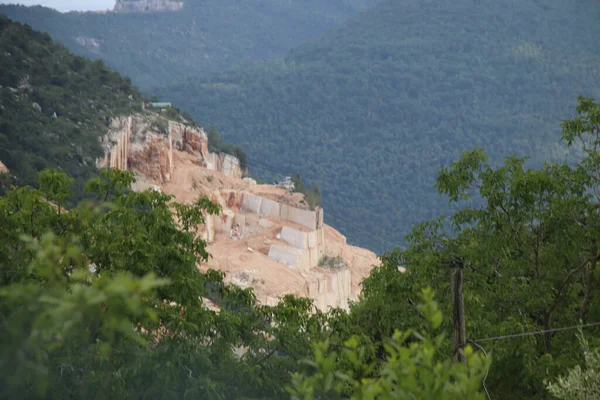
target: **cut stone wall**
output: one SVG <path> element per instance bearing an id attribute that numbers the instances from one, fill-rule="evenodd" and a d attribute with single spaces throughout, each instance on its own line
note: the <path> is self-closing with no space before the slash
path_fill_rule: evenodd
<path id="1" fill-rule="evenodd" d="M 260 215 L 261 205 L 263 198 L 259 196 L 252 194 L 248 193 L 244 193 L 241 206 L 241 209 L 246 212 L 255 214 Z"/>
<path id="2" fill-rule="evenodd" d="M 260 215 L 266 216 L 272 218 L 280 218 L 280 205 L 278 202 L 264 198 L 261 198 L 260 205 Z"/>
<path id="3" fill-rule="evenodd" d="M 169 182 L 173 169 L 173 149 L 186 152 L 197 156 L 199 165 L 211 170 L 222 172 L 227 176 L 241 178 L 242 174 L 239 161 L 236 157 L 230 155 L 209 153 L 207 136 L 203 129 L 187 125 L 177 122 L 169 121 L 167 135 L 156 131 L 152 126 L 153 117 L 141 114 L 133 116 L 113 118 L 109 126 L 108 133 L 100 140 L 105 152 L 104 157 L 95 161 L 98 168 L 111 168 L 123 170 L 133 170 L 153 180 L 161 182 Z"/>
<path id="4" fill-rule="evenodd" d="M 207 169 L 221 172 L 227 176 L 236 178 L 241 179 L 242 173 L 239 160 L 235 157 L 231 155 L 222 153 L 210 153 L 206 158 L 206 167 Z"/>
<path id="5" fill-rule="evenodd" d="M 308 297 L 314 299 L 315 305 L 321 310 L 325 311 L 330 307 L 338 307 L 345 309 L 349 309 L 349 300 L 353 300 L 351 289 L 351 274 L 349 269 L 343 269 L 324 274 L 320 274 L 307 282 L 307 287 Z"/>
<path id="6" fill-rule="evenodd" d="M 280 218 L 283 220 L 294 222 L 306 227 L 307 228 L 313 230 L 317 228 L 317 212 L 309 210 L 304 210 L 287 205 L 283 204 L 281 205 Z"/>
<path id="7" fill-rule="evenodd" d="M 301 270 L 307 270 L 311 268 L 310 261 L 308 253 L 292 246 L 280 245 L 271 245 L 268 256 L 271 259 L 293 268 Z"/>
<path id="8" fill-rule="evenodd" d="M 257 214 L 286 221 L 294 222 L 311 230 L 315 230 L 323 226 L 323 212 L 321 207 L 314 211 L 302 209 L 285 204 L 282 204 L 272 200 L 264 198 L 260 196 L 248 193 L 244 193 L 241 208 L 245 212 Z"/>
<path id="9" fill-rule="evenodd" d="M 319 244 L 319 236 L 321 236 L 323 232 L 323 228 L 312 231 L 306 232 L 289 227 L 284 226 L 280 233 L 281 240 L 284 241 L 295 248 L 299 250 L 303 253 L 303 262 L 308 263 L 308 268 L 312 268 L 318 266 L 319 261 L 323 255 L 323 246 Z M 272 259 L 279 261 L 276 257 Z"/>
<path id="10" fill-rule="evenodd" d="M 281 240 L 285 241 L 291 245 L 299 249 L 304 250 L 308 249 L 308 236 L 306 232 L 303 232 L 290 227 L 284 226 L 281 231 L 280 236 L 281 234 Z"/>

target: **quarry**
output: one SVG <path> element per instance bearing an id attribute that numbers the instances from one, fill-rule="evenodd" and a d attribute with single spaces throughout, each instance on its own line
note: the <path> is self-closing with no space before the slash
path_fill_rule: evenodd
<path id="1" fill-rule="evenodd" d="M 209 261 L 199 266 L 201 270 L 215 269 L 225 272 L 227 281 L 244 288 L 252 286 L 261 304 L 275 305 L 283 295 L 290 294 L 310 298 L 319 309 L 326 310 L 330 307 L 349 308 L 349 302 L 356 300 L 360 292 L 360 283 L 378 262 L 376 255 L 371 251 L 349 245 L 342 234 L 324 223 L 324 211 L 321 207 L 309 208 L 303 195 L 280 186 L 259 184 L 243 171 L 237 158 L 228 154 L 210 152 L 206 133 L 200 126 L 163 119 L 159 113 L 146 112 L 111 120 L 107 134 L 101 140 L 105 155 L 96 162 L 98 168 L 112 168 L 134 171 L 136 178 L 134 190 L 154 189 L 173 196 L 175 201 L 186 204 L 194 203 L 199 197 L 206 197 L 223 207 L 220 215 L 207 215 L 203 226 L 199 227 L 200 236 L 208 242 Z"/>

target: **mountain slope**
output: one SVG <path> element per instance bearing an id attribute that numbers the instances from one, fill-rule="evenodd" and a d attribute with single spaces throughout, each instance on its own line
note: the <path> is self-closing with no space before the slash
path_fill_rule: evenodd
<path id="1" fill-rule="evenodd" d="M 106 129 L 108 120 L 114 116 L 128 113 L 141 108 L 141 98 L 129 80 L 106 68 L 101 61 L 93 62 L 72 54 L 64 47 L 54 44 L 48 35 L 33 31 L 28 27 L 11 21 L 0 15 L 0 159 L 19 180 L 19 184 L 34 184 L 38 170 L 48 167 L 60 167 L 76 178 L 80 186 L 87 180 L 94 169 L 94 159 L 102 154 L 98 138 Z"/>
<path id="2" fill-rule="evenodd" d="M 78 54 L 92 58 L 102 58 L 108 66 L 132 78 L 136 85 L 146 89 L 155 86 L 163 86 L 186 76 L 204 75 L 208 72 L 214 72 L 240 61 L 278 56 L 308 40 L 316 37 L 346 20 L 377 0 L 333 0 L 325 2 L 318 0 L 247 0 L 242 2 L 235 0 L 188 0 L 181 11 L 157 13 L 110 13 L 106 14 L 84 13 L 74 13 L 62 14 L 48 8 L 5 5 L 0 6 L 0 11 L 10 18 L 30 25 L 39 30 L 50 33 L 54 38 Z"/>
<path id="3" fill-rule="evenodd" d="M 600 5 L 590 0 L 574 3 L 558 1 L 458 0 L 453 2 L 411 0 L 385 1 L 348 22 L 343 28 L 290 53 L 285 60 L 244 66 L 203 79 L 161 89 L 158 93 L 184 107 L 204 125 L 216 124 L 227 139 L 245 147 L 252 156 L 250 169 L 266 178 L 276 172 L 300 171 L 310 182 L 323 186 L 326 217 L 359 245 L 382 251 L 400 243 L 412 225 L 447 210 L 447 200 L 438 198 L 433 188 L 438 167 L 456 158 L 464 150 L 483 145 L 496 162 L 511 153 L 532 156 L 532 161 L 565 156 L 556 149 L 561 120 L 573 110 L 577 95 L 599 96 L 600 34 Z"/>

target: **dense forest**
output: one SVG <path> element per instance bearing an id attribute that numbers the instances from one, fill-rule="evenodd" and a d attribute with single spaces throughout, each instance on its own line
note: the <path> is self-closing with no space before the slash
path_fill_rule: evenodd
<path id="1" fill-rule="evenodd" d="M 377 0 L 246 0 L 241 2 L 236 0 L 186 0 L 184 8 L 177 12 L 133 14 L 60 13 L 49 8 L 0 5 L 0 12 L 14 20 L 28 24 L 41 31 L 46 32 L 77 54 L 94 59 L 101 57 L 108 66 L 133 79 L 136 85 L 146 90 L 176 82 L 184 77 L 201 76 L 226 68 L 240 61 L 268 58 L 282 55 L 309 39 L 315 38 L 340 24 Z"/>
<path id="2" fill-rule="evenodd" d="M 548 399 L 593 399 L 600 393 L 600 304 L 599 233 L 600 103 L 580 97 L 577 116 L 563 123 L 563 138 L 567 146 L 580 145 L 586 155 L 575 165 L 549 163 L 538 169 L 526 169 L 522 158 L 508 156 L 502 166 L 491 166 L 481 148 L 466 152 L 439 173 L 436 188 L 453 203 L 476 193 L 483 199 L 478 207 L 462 207 L 447 219 L 435 219 L 413 228 L 407 249 L 387 253 L 363 284 L 363 293 L 349 310 L 318 311 L 308 300 L 285 295 L 276 307 L 257 304 L 252 290 L 224 284 L 222 271 L 200 272 L 197 266 L 210 256 L 196 230 L 207 213 L 220 213 L 220 208 L 204 197 L 189 205 L 174 203 L 170 196 L 151 190 L 136 192 L 127 190 L 134 179 L 132 173 L 107 169 L 85 186 L 91 197 L 67 209 L 72 178 L 51 168 L 40 172 L 37 187 L 12 187 L 0 199 L 0 315 L 3 339 L 0 346 L 0 395 L 4 398 L 47 399 L 112 398 L 295 399 Z M 463 276 L 467 341 L 453 348 L 451 277 L 458 272 Z"/>
<path id="3" fill-rule="evenodd" d="M 224 137 L 245 148 L 251 156 L 249 162 L 252 172 L 264 177 L 298 170 L 310 183 L 322 186 L 326 220 L 346 234 L 352 242 L 380 251 L 402 243 L 411 226 L 448 210 L 447 200 L 435 197 L 433 188 L 437 168 L 457 157 L 464 148 L 483 146 L 496 164 L 507 154 L 530 156 L 530 165 L 540 165 L 542 160 L 564 160 L 568 153 L 558 146 L 558 126 L 578 95 L 596 96 L 600 95 L 599 9 L 597 2 L 527 1 L 432 1 L 385 1 L 359 15 L 340 29 L 291 52 L 284 60 L 247 65 L 201 79 L 196 79 L 156 92 L 186 108 L 201 124 L 216 124 Z"/>

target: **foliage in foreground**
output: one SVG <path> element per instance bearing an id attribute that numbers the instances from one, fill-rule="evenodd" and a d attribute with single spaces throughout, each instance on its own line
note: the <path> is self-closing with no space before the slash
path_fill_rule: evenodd
<path id="1" fill-rule="evenodd" d="M 312 368 L 311 373 L 304 375 L 296 373 L 293 378 L 293 384 L 289 389 L 293 400 L 309 400 L 317 398 L 337 399 L 348 398 L 353 400 L 420 399 L 437 399 L 441 400 L 460 399 L 485 399 L 481 389 L 481 383 L 489 367 L 489 360 L 480 353 L 475 354 L 469 345 L 465 350 L 468 365 L 457 363 L 447 356 L 440 357 L 444 335 L 436 334 L 442 323 L 442 314 L 438 308 L 431 290 L 425 289 L 422 294 L 422 303 L 418 306 L 424 317 L 425 330 L 421 332 L 410 330 L 403 332 L 396 330 L 392 338 L 384 343 L 386 353 L 385 360 L 379 365 L 369 361 L 366 348 L 360 342 L 360 337 L 354 336 L 346 341 L 339 355 L 331 350 L 328 342 L 316 343 L 314 360 L 309 363 Z M 339 365 L 347 367 L 340 370 Z"/>
<path id="2" fill-rule="evenodd" d="M 3 397 L 52 398 L 111 397 L 176 398 L 200 396 L 211 399 L 272 399 L 291 394 L 297 398 L 409 398 L 416 396 L 478 398 L 483 387 L 495 398 L 525 399 L 544 398 L 549 392 L 560 398 L 596 392 L 597 354 L 587 350 L 585 361 L 573 345 L 576 331 L 565 327 L 600 321 L 599 295 L 600 191 L 600 104 L 580 97 L 577 116 L 563 123 L 563 138 L 569 147 L 577 144 L 584 157 L 574 165 L 548 164 L 538 170 L 525 168 L 523 159 L 508 156 L 504 166 L 491 166 L 480 149 L 469 152 L 440 172 L 437 188 L 461 208 L 449 218 L 431 221 L 414 228 L 408 249 L 383 255 L 382 264 L 364 281 L 361 299 L 349 311 L 319 312 L 308 300 L 286 295 L 276 308 L 257 305 L 252 292 L 224 284 L 221 272 L 200 273 L 196 265 L 210 257 L 196 231 L 206 213 L 219 212 L 218 207 L 203 198 L 192 205 L 174 204 L 169 196 L 153 191 L 137 193 L 128 190 L 133 180 L 131 173 L 109 170 L 87 184 L 95 200 L 64 211 L 71 181 L 64 174 L 46 170 L 39 176 L 39 189 L 12 187 L 0 201 L 0 319 L 4 329 L 0 355 L 0 385 Z M 467 369 L 449 362 L 452 346 L 448 337 L 451 327 L 450 270 L 462 267 L 470 361 Z M 423 307 L 416 304 L 425 287 L 432 287 L 440 301 L 436 307 L 427 291 Z M 588 327 L 589 349 L 598 347 L 598 327 Z M 218 313 L 203 306 L 208 298 L 221 307 Z M 477 351 L 493 353 L 492 366 Z M 426 329 L 414 330 L 426 321 Z"/>
<path id="3" fill-rule="evenodd" d="M 578 365 L 568 371 L 567 376 L 560 376 L 553 382 L 547 382 L 547 389 L 555 398 L 566 400 L 583 400 L 596 399 L 600 398 L 600 349 L 591 349 L 589 344 L 581 332 L 580 337 L 580 342 L 583 352 L 585 363 L 583 368 Z"/>
<path id="4" fill-rule="evenodd" d="M 302 374 L 308 368 L 300 362 L 311 356 L 311 343 L 350 343 L 348 331 L 342 327 L 348 316 L 338 309 L 325 314 L 315 309 L 309 300 L 285 296 L 277 307 L 266 307 L 256 304 L 253 292 L 223 283 L 223 274 L 215 271 L 200 273 L 196 265 L 207 260 L 206 243 L 198 238 L 197 231 L 207 213 L 218 213 L 220 208 L 203 197 L 190 206 L 172 202 L 171 197 L 156 191 L 133 192 L 128 189 L 134 180 L 132 173 L 108 169 L 86 186 L 96 200 L 82 202 L 73 209 L 65 210 L 72 180 L 58 171 L 44 170 L 39 176 L 39 189 L 11 187 L 0 199 L 0 317 L 3 337 L 0 353 L 0 396 L 10 398 L 145 398 L 270 399 L 286 397 L 285 386 L 291 383 L 292 373 Z M 435 339 L 413 355 L 421 357 L 443 357 L 434 345 Z M 424 385 L 433 371 L 423 370 L 413 377 Z M 400 357 L 406 337 L 396 336 L 394 350 Z M 220 307 L 218 313 L 204 306 L 208 298 Z M 344 353 L 338 362 L 344 365 L 349 354 Z M 450 380 L 455 376 L 440 375 L 437 379 Z M 432 311 L 437 325 L 442 317 Z"/>
<path id="5" fill-rule="evenodd" d="M 417 326 L 422 317 L 415 305 L 421 288 L 430 286 L 436 291 L 441 309 L 446 317 L 452 315 L 451 274 L 453 268 L 462 268 L 464 275 L 464 298 L 468 339 L 494 357 L 486 383 L 492 398 L 535 399 L 547 396 L 544 379 L 553 379 L 583 361 L 576 345 L 576 329 L 561 329 L 600 321 L 600 152 L 600 105 L 591 99 L 579 98 L 578 116 L 563 122 L 563 138 L 569 147 L 583 153 L 580 162 L 571 164 L 547 164 L 541 169 L 526 169 L 524 159 L 512 155 L 500 166 L 492 166 L 481 149 L 465 152 L 460 159 L 440 171 L 436 187 L 460 210 L 449 217 L 430 221 L 415 227 L 408 239 L 411 245 L 404 251 L 397 250 L 383 256 L 381 267 L 375 269 L 364 282 L 361 300 L 353 306 L 351 316 L 353 329 L 369 338 L 379 358 L 386 352 L 380 341 L 398 329 L 403 330 Z M 600 346 L 600 327 L 587 327 L 586 331 L 592 347 Z M 449 333 L 453 327 L 448 317 L 442 324 Z M 399 273 L 399 265 L 408 268 L 406 273 Z M 451 352 L 450 340 L 443 346 Z M 525 333 L 547 331 L 541 335 Z"/>
<path id="6" fill-rule="evenodd" d="M 311 303 L 302 300 L 284 299 L 280 307 L 264 308 L 256 305 L 252 292 L 223 284 L 223 274 L 213 271 L 201 275 L 196 264 L 207 260 L 206 243 L 197 238 L 197 229 L 206 213 L 218 212 L 219 208 L 204 198 L 191 205 L 172 203 L 170 197 L 154 191 L 138 193 L 127 190 L 134 179 L 130 173 L 108 169 L 86 186 L 97 198 L 91 202 L 83 202 L 73 209 L 64 211 L 64 202 L 69 193 L 70 179 L 60 172 L 44 171 L 40 177 L 40 189 L 25 187 L 9 189 L 0 199 L 0 315 L 3 337 L 0 349 L 0 394 L 8 398 L 176 398 L 199 393 L 210 399 L 275 397 L 283 391 L 283 380 L 297 359 L 307 356 L 306 348 L 322 315 L 312 313 Z M 202 305 L 208 297 L 222 308 L 217 314 Z M 235 349 L 248 348 L 242 357 L 236 356 Z M 284 326 L 279 324 L 282 318 L 290 321 Z"/>

